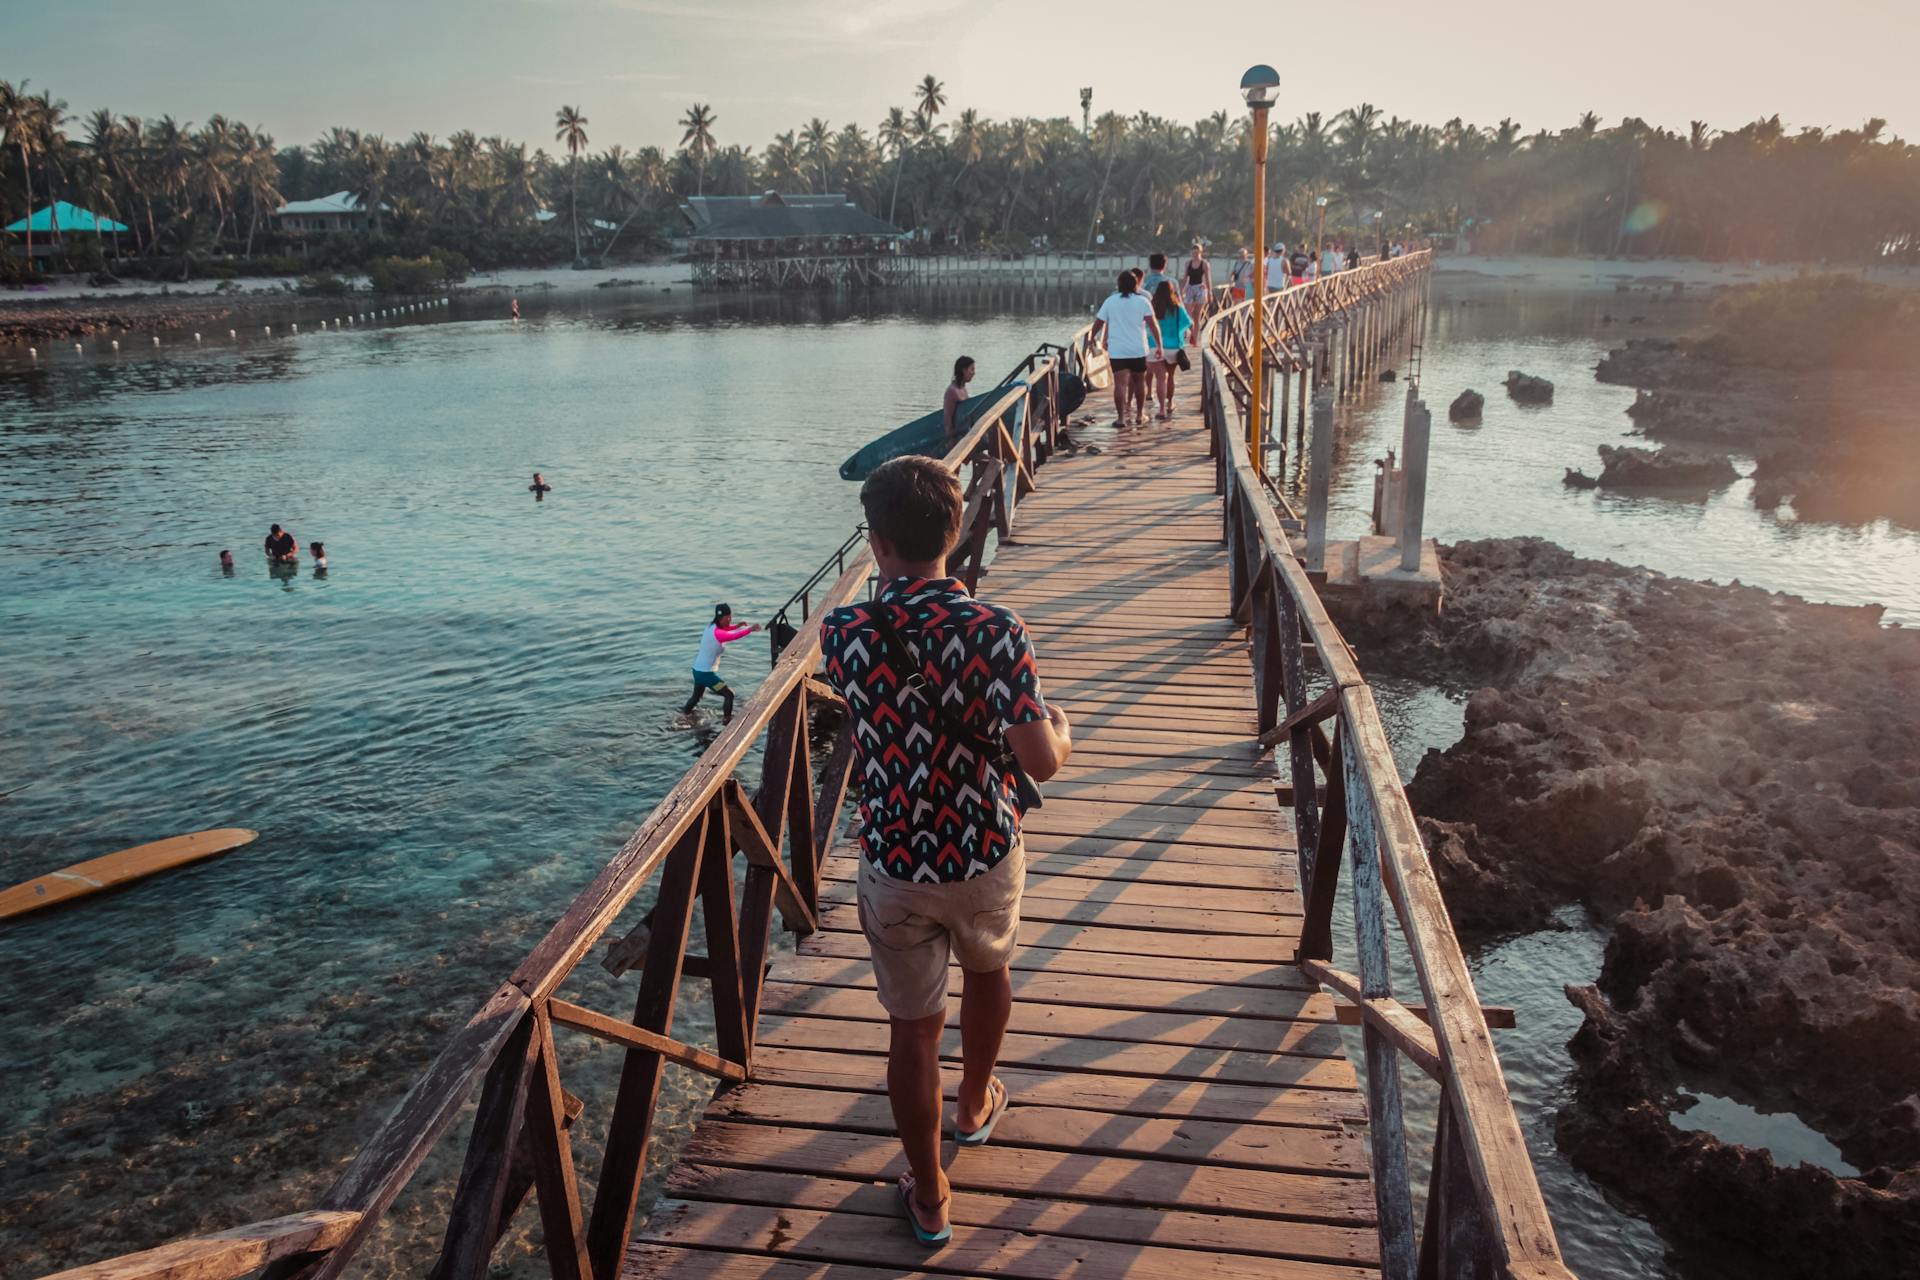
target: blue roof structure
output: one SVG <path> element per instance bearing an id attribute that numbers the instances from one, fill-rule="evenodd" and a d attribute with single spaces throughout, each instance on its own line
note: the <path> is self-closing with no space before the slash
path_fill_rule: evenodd
<path id="1" fill-rule="evenodd" d="M 56 228 L 62 232 L 77 232 L 101 234 L 129 231 L 127 226 L 103 215 L 99 215 L 64 201 L 59 201 L 5 227 L 7 233 L 52 233 Z"/>

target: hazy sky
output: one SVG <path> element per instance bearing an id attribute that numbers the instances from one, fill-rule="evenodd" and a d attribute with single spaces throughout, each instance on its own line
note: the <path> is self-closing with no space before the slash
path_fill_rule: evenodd
<path id="1" fill-rule="evenodd" d="M 719 141 L 763 147 L 772 134 L 819 115 L 837 127 L 851 119 L 871 130 L 889 105 L 911 106 L 909 87 L 930 71 L 946 83 L 950 115 L 969 105 L 988 115 L 1078 116 L 1078 87 L 1095 88 L 1095 111 L 1150 112 L 1189 121 L 1219 108 L 1236 109 L 1239 73 L 1256 61 L 1282 70 L 1281 118 L 1372 102 L 1384 112 L 1436 124 L 1456 115 L 1483 125 L 1511 115 L 1527 129 L 1564 126 L 1590 108 L 1611 124 L 1627 113 L 1682 130 L 1693 117 L 1727 128 L 1778 111 L 1789 125 L 1853 126 L 1876 114 L 1909 138 L 1920 132 L 1920 83 L 1910 63 L 1920 40 L 1920 4 L 1910 0 L 1829 0 L 1813 6 L 1781 0 L 1489 0 L 1468 4 L 1291 5 L 1252 0 L 1041 4 L 1020 0 L 116 0 L 71 4 L 7 0 L 0 77 L 50 89 L 77 113 L 108 105 L 118 112 L 201 121 L 215 111 L 265 127 L 282 143 L 310 141 L 335 124 L 401 137 L 469 128 L 552 146 L 554 108 L 564 102 L 584 109 L 593 146 L 678 143 L 677 117 L 693 101 L 712 104 Z"/>

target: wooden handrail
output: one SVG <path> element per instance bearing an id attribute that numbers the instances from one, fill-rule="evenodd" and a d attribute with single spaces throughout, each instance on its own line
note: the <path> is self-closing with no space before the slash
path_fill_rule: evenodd
<path id="1" fill-rule="evenodd" d="M 359 1213 L 313 1210 L 242 1226 L 59 1272 L 44 1280 L 237 1280 L 278 1259 L 301 1254 L 326 1252 L 337 1247 L 360 1220 Z"/>
<path id="2" fill-rule="evenodd" d="M 1288 744 L 1303 895 L 1308 899 L 1301 958 L 1303 970 L 1354 1004 L 1367 1044 L 1367 1083 L 1385 1276 L 1478 1276 L 1484 1266 L 1508 1277 L 1568 1277 L 1478 998 L 1406 797 L 1369 685 L 1297 557 L 1283 522 L 1295 516 L 1250 456 L 1235 388 L 1249 384 L 1254 301 L 1217 309 L 1203 327 L 1203 398 L 1223 503 L 1233 597 L 1250 625 L 1262 746 Z M 1403 325 L 1417 322 L 1431 253 L 1421 250 L 1265 296 L 1264 356 L 1280 369 L 1316 374 L 1315 336 L 1352 309 L 1377 317 L 1382 306 Z M 1445 1204 L 1455 1222 L 1430 1214 L 1423 1240 L 1414 1240 L 1396 1053 L 1438 1079 L 1443 1086 L 1442 1139 L 1437 1145 L 1430 1207 Z M 1343 850 L 1351 849 L 1360 970 L 1350 974 L 1325 963 L 1329 921 Z M 1389 903 L 1406 942 L 1425 1004 L 1426 1022 L 1390 995 L 1382 919 L 1383 902 Z M 1299 658 L 1302 639 L 1318 657 L 1327 683 L 1311 696 Z M 1316 764 L 1325 776 L 1327 804 L 1316 803 Z M 1321 749 L 1321 720 L 1334 727 L 1332 749 Z"/>

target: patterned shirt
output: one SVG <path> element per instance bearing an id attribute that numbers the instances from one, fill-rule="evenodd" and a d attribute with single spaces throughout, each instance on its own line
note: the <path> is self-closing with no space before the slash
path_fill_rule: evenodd
<path id="1" fill-rule="evenodd" d="M 1005 856 L 1019 836 L 1021 814 L 1014 784 L 979 748 L 978 738 L 997 744 L 1006 728 L 1046 718 L 1035 659 L 1021 619 L 1011 611 L 973 599 L 957 580 L 896 578 L 885 585 L 875 602 L 838 608 L 823 618 L 822 642 L 826 679 L 847 701 L 854 720 L 854 786 L 859 790 L 859 839 L 866 859 L 888 875 L 901 880 L 955 882 L 986 873 Z M 875 608 L 887 608 L 902 645 L 921 660 L 924 694 L 908 685 L 870 619 Z M 972 733 L 968 741 L 946 734 L 927 699 L 935 697 Z"/>

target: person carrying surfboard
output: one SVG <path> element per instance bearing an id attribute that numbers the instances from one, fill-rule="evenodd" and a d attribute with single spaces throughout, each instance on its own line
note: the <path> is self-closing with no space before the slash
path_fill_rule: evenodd
<path id="1" fill-rule="evenodd" d="M 692 668 L 694 690 L 683 708 L 683 714 L 690 715 L 709 687 L 723 698 L 723 723 L 730 722 L 733 709 L 734 693 L 717 673 L 717 667 L 723 655 L 724 646 L 760 630 L 760 624 L 733 626 L 730 604 L 719 603 L 714 606 L 714 620 L 704 631 L 700 647 Z"/>
<path id="2" fill-rule="evenodd" d="M 960 433 L 961 425 L 957 420 L 958 408 L 968 397 L 967 387 L 975 375 L 976 365 L 973 357 L 962 355 L 956 359 L 953 372 L 953 379 L 945 392 L 943 402 L 943 424 L 946 442 L 950 446 Z"/>

